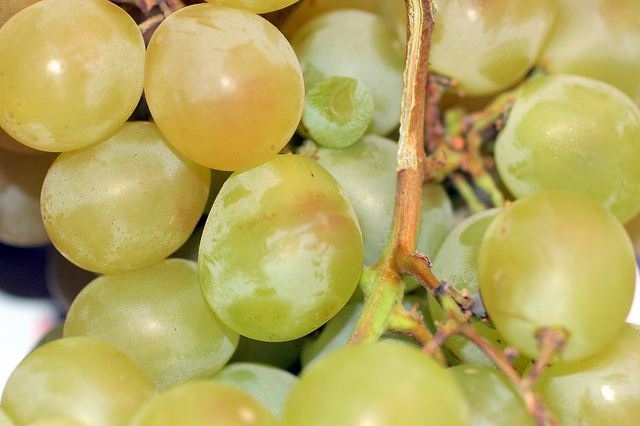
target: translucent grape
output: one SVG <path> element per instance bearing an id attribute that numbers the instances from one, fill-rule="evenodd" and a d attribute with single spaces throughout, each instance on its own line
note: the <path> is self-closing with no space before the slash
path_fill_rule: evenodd
<path id="1" fill-rule="evenodd" d="M 522 395 L 503 373 L 497 369 L 484 366 L 474 366 L 460 365 L 448 369 L 449 373 L 453 375 L 459 383 L 466 396 L 470 409 L 471 425 L 478 426 L 497 426 L 526 425 L 531 426 L 535 424 L 532 418 L 527 411 Z"/>
<path id="2" fill-rule="evenodd" d="M 54 245 L 70 260 L 83 268 L 99 273 L 118 273 L 150 266 L 168 256 L 186 241 L 201 217 L 209 191 L 210 173 L 208 169 L 193 162 L 172 148 L 153 123 L 131 122 L 125 124 L 114 136 L 101 143 L 84 149 L 60 154 L 49 170 L 42 189 L 41 204 L 45 227 Z"/>
<path id="3" fill-rule="evenodd" d="M 605 426 L 630 425 L 637 422 L 637 414 L 640 409 L 640 389 L 637 385 L 640 381 L 640 328 L 626 324 L 621 332 L 603 350 L 587 360 L 575 363 L 551 365 L 545 370 L 535 386 L 535 390 L 543 394 L 547 405 L 563 424 L 572 425 L 584 424 Z"/>
<path id="4" fill-rule="evenodd" d="M 596 79 L 611 84 L 624 92 L 637 103 L 640 103 L 640 81 L 637 77 L 640 73 L 640 24 L 637 18 L 640 13 L 640 3 L 636 0 L 617 0 L 614 4 L 607 0 L 558 0 L 558 17 L 540 58 L 551 72 L 579 75 Z"/>
<path id="5" fill-rule="evenodd" d="M 161 392 L 158 397 L 150 400 L 141 408 L 132 422 L 130 426 L 221 425 L 240 425 L 273 426 L 278 424 L 273 415 L 264 405 L 247 393 L 228 384 L 211 381 L 194 380 L 176 385 Z"/>
<path id="6" fill-rule="evenodd" d="M 135 22 L 125 11 L 107 0 L 42 0 L 19 12 L 0 29 L 0 125 L 15 139 L 28 146 L 45 151 L 67 151 L 88 146 L 113 134 L 126 120 L 136 107 L 142 93 L 145 48 L 142 36 Z"/>
<path id="7" fill-rule="evenodd" d="M 22 361 L 10 376 L 3 393 L 1 406 L 13 421 L 20 425 L 48 418 L 63 417 L 97 426 L 128 426 L 134 414 L 143 403 L 155 394 L 155 389 L 151 381 L 134 361 L 119 350 L 108 344 L 98 340 L 86 337 L 76 337 L 55 340 L 35 350 Z"/>
<path id="8" fill-rule="evenodd" d="M 523 88 L 511 111 L 505 128 L 499 133 L 495 149 L 495 161 L 500 176 L 510 191 L 517 197 L 543 190 L 555 189 L 576 192 L 590 197 L 609 209 L 620 221 L 625 222 L 640 211 L 640 168 L 636 166 L 640 154 L 640 110 L 626 95 L 608 84 L 584 77 L 564 75 L 554 75 L 539 79 Z"/>
<path id="9" fill-rule="evenodd" d="M 353 294 L 362 269 L 362 239 L 355 214 L 346 196 L 333 177 L 313 160 L 299 155 L 281 155 L 258 167 L 232 175 L 226 182 L 216 199 L 206 222 L 199 253 L 200 279 L 205 297 L 220 319 L 232 329 L 250 338 L 268 341 L 292 340 L 307 334 L 323 324 L 337 313 Z"/>
<path id="10" fill-rule="evenodd" d="M 553 24 L 556 13 L 555 0 L 529 1 L 496 0 L 490 1 L 463 0 L 439 0 L 429 58 L 431 65 L 430 70 L 457 80 L 460 89 L 468 95 L 477 96 L 496 93 L 520 81 L 537 60 L 547 36 Z"/>
<path id="11" fill-rule="evenodd" d="M 397 34 L 377 15 L 361 10 L 347 9 L 333 11 L 317 17 L 307 23 L 292 37 L 291 42 L 300 61 L 307 90 L 313 88 L 317 83 L 330 77 L 349 77 L 362 82 L 373 96 L 374 104 L 374 118 L 368 131 L 385 136 L 398 127 L 400 119 L 404 61 L 404 50 L 398 41 Z"/>
<path id="12" fill-rule="evenodd" d="M 303 426 L 322 425 L 347 426 L 369 424 L 382 425 L 467 425 L 469 420 L 465 397 L 455 379 L 432 359 L 416 349 L 397 342 L 380 342 L 355 345 L 333 352 L 304 370 L 299 380 L 292 390 L 284 412 L 284 426 Z"/>
<path id="13" fill-rule="evenodd" d="M 251 12 L 212 4 L 198 4 L 183 8 L 169 16 L 157 29 L 148 46 L 145 70 L 145 92 L 150 111 L 162 132 L 175 147 L 193 160 L 210 168 L 224 170 L 245 170 L 263 163 L 282 149 L 296 130 L 302 113 L 304 98 L 304 86 L 300 66 L 293 50 L 282 34 L 266 20 Z"/>
<path id="14" fill-rule="evenodd" d="M 617 219 L 601 206 L 583 195 L 561 191 L 544 191 L 517 200 L 500 212 L 486 231 L 480 247 L 478 265 L 480 289 L 489 317 L 506 340 L 531 358 L 537 358 L 540 353 L 535 334 L 545 327 L 565 330 L 568 335 L 567 345 L 556 359 L 566 362 L 588 358 L 607 346 L 623 326 L 633 298 L 635 283 L 635 259 L 632 245 L 623 227 Z"/>
<path id="15" fill-rule="evenodd" d="M 260 14 L 282 9 L 294 3 L 299 0 L 205 0 L 208 2 L 246 10 L 256 13 L 260 13 Z"/>
<path id="16" fill-rule="evenodd" d="M 195 262 L 181 259 L 168 259 L 148 268 L 123 274 L 101 276 L 90 283 L 76 298 L 70 308 L 65 321 L 64 336 L 86 336 L 96 338 L 118 347 L 140 365 L 159 389 L 190 379 L 209 377 L 219 371 L 230 358 L 238 342 L 238 334 L 230 330 L 213 314 L 202 296 Z"/>

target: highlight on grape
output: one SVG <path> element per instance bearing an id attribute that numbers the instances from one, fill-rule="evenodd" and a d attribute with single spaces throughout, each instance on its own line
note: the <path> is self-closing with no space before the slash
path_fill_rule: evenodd
<path id="1" fill-rule="evenodd" d="M 640 411 L 640 326 L 628 321 L 635 294 L 640 235 L 640 3 L 633 0 L 345 0 L 4 0 L 0 6 L 0 293 L 47 294 L 61 319 L 24 357 L 0 386 L 0 426 L 232 425 L 633 425 Z"/>

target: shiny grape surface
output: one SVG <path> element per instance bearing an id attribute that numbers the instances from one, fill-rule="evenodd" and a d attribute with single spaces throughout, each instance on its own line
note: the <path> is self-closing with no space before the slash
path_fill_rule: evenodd
<path id="1" fill-rule="evenodd" d="M 46 175 L 41 196 L 41 207 L 46 230 L 57 249 L 73 262 L 86 269 L 101 273 L 118 273 L 146 267 L 158 262 L 168 256 L 185 242 L 195 227 L 203 212 L 210 185 L 210 171 L 192 161 L 173 149 L 153 123 L 135 122 L 125 124 L 114 136 L 101 143 L 84 149 L 60 154 Z"/>
<path id="2" fill-rule="evenodd" d="M 291 43 L 300 61 L 306 89 L 310 90 L 319 82 L 330 77 L 349 77 L 362 82 L 373 96 L 374 104 L 374 116 L 369 131 L 383 136 L 388 134 L 399 126 L 403 80 L 404 50 L 399 46 L 397 34 L 377 15 L 362 10 L 346 9 L 332 11 L 314 18 L 297 31 L 291 39 Z"/>
<path id="3" fill-rule="evenodd" d="M 64 336 L 88 336 L 107 342 L 119 348 L 140 365 L 159 389 L 191 379 L 209 377 L 222 369 L 233 353 L 238 342 L 238 334 L 230 330 L 213 314 L 202 295 L 195 262 L 181 259 L 168 259 L 150 267 L 129 273 L 101 276 L 90 283 L 76 298 L 70 308 L 65 321 Z"/>
<path id="4" fill-rule="evenodd" d="M 416 424 L 427 425 L 467 425 L 469 420 L 465 398 L 458 384 L 452 376 L 431 358 L 425 356 L 419 350 L 397 342 L 363 343 L 333 352 L 304 370 L 299 380 L 292 390 L 284 412 L 284 426 L 301 426 L 324 425 L 347 426 L 367 424 L 386 425 Z"/>
<path id="5" fill-rule="evenodd" d="M 460 89 L 468 95 L 475 96 L 491 94 L 508 88 L 523 79 L 530 67 L 537 61 L 556 14 L 556 4 L 554 0 L 527 1 L 499 0 L 486 1 L 470 0 L 439 0 L 430 53 L 431 71 L 456 79 Z"/>
<path id="6" fill-rule="evenodd" d="M 579 75 L 596 79 L 611 84 L 624 92 L 637 103 L 640 103 L 640 81 L 637 77 L 640 73 L 640 23 L 637 18 L 640 13 L 640 3 L 635 0 L 616 0 L 615 4 L 606 0 L 558 0 L 558 15 L 540 59 L 551 72 Z"/>
<path id="7" fill-rule="evenodd" d="M 97 142 L 113 134 L 132 113 L 142 94 L 145 49 L 143 38 L 134 21 L 126 12 L 107 0 L 43 0 L 19 12 L 0 29 L 0 124 L 9 134 L 22 143 L 36 149 L 59 152 L 82 148 Z"/>
<path id="8" fill-rule="evenodd" d="M 479 282 L 485 307 L 497 330 L 513 345 L 530 357 L 537 358 L 540 353 L 535 336 L 543 327 L 567 330 L 568 337 L 567 344 L 556 359 L 565 362 L 586 359 L 607 347 L 623 326 L 633 298 L 635 283 L 635 259 L 631 243 L 623 227 L 615 217 L 594 201 L 582 195 L 561 191 L 544 191 L 520 199 L 505 207 L 493 221 L 485 233 L 480 248 L 478 262 Z"/>
<path id="9" fill-rule="evenodd" d="M 212 4 L 198 4 L 186 7 L 171 15 L 156 30 L 147 50 L 145 70 L 145 94 L 153 118 L 162 132 L 176 148 L 195 161 L 210 168 L 222 170 L 246 170 L 265 162 L 283 148 L 295 131 L 302 113 L 304 98 L 304 85 L 299 63 L 290 45 L 281 33 L 267 21 L 251 12 Z"/>
<path id="10" fill-rule="evenodd" d="M 294 3 L 299 0 L 205 0 L 208 2 L 250 11 L 256 13 L 263 13 L 270 12 L 284 8 Z"/>
<path id="11" fill-rule="evenodd" d="M 98 426 L 128 426 L 134 414 L 144 402 L 155 394 L 155 389 L 151 381 L 134 361 L 118 349 L 104 342 L 89 337 L 76 337 L 55 340 L 37 349 L 27 356 L 14 371 L 8 381 L 3 393 L 1 407 L 19 425 L 53 417 L 64 417 Z"/>
<path id="12" fill-rule="evenodd" d="M 257 340 L 274 341 L 292 340 L 311 332 L 335 315 L 350 298 L 356 287 L 362 266 L 362 239 L 356 216 L 345 194 L 333 177 L 312 159 L 298 155 L 279 155 L 259 167 L 232 175 L 225 183 L 214 203 L 206 223 L 199 251 L 200 280 L 205 297 L 218 317 L 232 329 L 243 335 Z"/>
<path id="13" fill-rule="evenodd" d="M 625 222 L 640 211 L 640 168 L 636 167 L 640 154 L 640 110 L 626 95 L 608 84 L 584 77 L 565 75 L 552 75 L 532 82 L 523 88 L 511 111 L 505 128 L 500 132 L 496 143 L 495 154 L 496 166 L 501 178 L 514 196 L 519 197 L 539 191 L 552 189 L 572 191 L 592 198 L 610 210 L 620 221 Z"/>
<path id="14" fill-rule="evenodd" d="M 228 384 L 211 381 L 193 380 L 173 386 L 163 391 L 155 398 L 148 401 L 138 412 L 132 422 L 130 426 L 164 426 L 187 425 L 238 425 L 275 426 L 279 423 L 265 406 L 249 394 Z"/>
<path id="15" fill-rule="evenodd" d="M 572 425 L 588 424 L 605 426 L 634 424 L 637 420 L 637 415 L 640 409 L 640 336 L 640 328 L 626 323 L 622 330 L 604 350 L 582 362 L 552 365 L 545 370 L 535 386 L 536 390 L 542 393 L 549 407 L 563 424 Z"/>

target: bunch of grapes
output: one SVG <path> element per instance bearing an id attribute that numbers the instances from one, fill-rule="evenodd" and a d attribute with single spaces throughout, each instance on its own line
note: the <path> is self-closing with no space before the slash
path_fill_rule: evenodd
<path id="1" fill-rule="evenodd" d="M 635 0 L 396 0 L 117 0 L 4 0 L 0 14 L 0 244 L 15 247 L 55 246 L 48 273 L 64 300 L 65 322 L 22 360 L 6 383 L 0 405 L 0 425 L 389 425 L 636 424 L 640 405 L 640 327 L 626 322 L 634 295 L 636 266 L 633 238 L 640 211 L 640 3 Z"/>

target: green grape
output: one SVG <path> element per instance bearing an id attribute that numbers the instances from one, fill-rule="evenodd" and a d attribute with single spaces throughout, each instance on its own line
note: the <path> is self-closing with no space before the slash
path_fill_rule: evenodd
<path id="1" fill-rule="evenodd" d="M 299 380 L 292 390 L 284 412 L 284 425 L 289 426 L 331 425 L 335 426 L 372 424 L 379 425 L 469 425 L 468 407 L 463 393 L 455 379 L 432 359 L 415 348 L 396 342 L 360 343 L 333 352 L 304 370 Z"/>
<path id="2" fill-rule="evenodd" d="M 351 9 L 333 11 L 317 17 L 301 27 L 290 41 L 300 61 L 307 89 L 313 88 L 317 83 L 330 77 L 350 77 L 363 83 L 372 95 L 374 102 L 374 116 L 369 131 L 381 135 L 386 135 L 399 126 L 403 81 L 404 53 L 393 30 L 386 25 L 382 18 L 372 13 L 360 10 Z"/>
<path id="3" fill-rule="evenodd" d="M 109 343 L 120 349 L 140 365 L 159 389 L 190 379 L 209 377 L 221 369 L 230 358 L 238 342 L 238 335 L 222 324 L 209 308 L 202 295 L 199 283 L 196 263 L 190 260 L 168 259 L 147 268 L 128 273 L 98 277 L 82 290 L 69 309 L 64 328 L 64 336 L 86 336 L 96 338 Z"/>
<path id="4" fill-rule="evenodd" d="M 537 358 L 540 353 L 535 334 L 544 327 L 561 328 L 567 332 L 568 339 L 563 351 L 554 358 L 565 363 L 587 358 L 608 346 L 623 325 L 633 298 L 635 283 L 635 260 L 632 245 L 623 227 L 617 219 L 601 206 L 583 195 L 562 191 L 544 191 L 517 200 L 501 211 L 488 228 L 481 243 L 478 260 L 479 282 L 486 310 L 497 329 L 508 342 L 530 357 Z"/>
<path id="5" fill-rule="evenodd" d="M 567 425 L 585 425 L 612 426 L 636 424 L 640 410 L 640 338 L 640 328 L 626 323 L 621 333 L 616 336 L 613 342 L 589 359 L 580 362 L 565 364 L 554 364 L 546 368 L 536 383 L 534 389 L 542 394 L 548 408 L 557 416 L 559 421 Z"/>
<path id="6" fill-rule="evenodd" d="M 163 391 L 155 398 L 150 400 L 141 408 L 132 422 L 130 426 L 172 426 L 181 425 L 196 426 L 227 425 L 232 426 L 236 425 L 275 426 L 278 422 L 267 408 L 256 399 L 247 393 L 228 384 L 211 381 L 194 380 L 176 385 Z"/>
<path id="7" fill-rule="evenodd" d="M 640 22 L 637 18 L 640 14 L 640 3 L 636 0 L 617 0 L 613 2 L 606 0 L 558 0 L 558 16 L 541 57 L 544 66 L 552 72 L 579 75 L 596 79 L 611 84 L 624 92 L 637 103 L 640 103 L 640 60 Z"/>
<path id="8" fill-rule="evenodd" d="M 378 260 L 388 238 L 393 213 L 396 185 L 396 157 L 398 146 L 394 141 L 373 135 L 368 135 L 351 147 L 340 150 L 319 148 L 316 154 L 317 161 L 331 173 L 344 189 L 353 204 L 362 231 L 364 247 L 364 266 L 370 266 Z M 421 225 L 417 235 L 417 251 L 432 257 L 453 227 L 453 215 L 451 203 L 444 189 L 439 184 L 425 184 L 423 188 Z"/>
<path id="9" fill-rule="evenodd" d="M 282 369 L 262 364 L 254 363 L 233 363 L 227 365 L 218 373 L 213 378 L 213 380 L 223 382 L 241 389 L 245 391 L 260 401 L 273 413 L 276 418 L 281 418 L 283 408 L 291 389 L 297 380 L 297 377 L 291 373 Z"/>
<path id="10" fill-rule="evenodd" d="M 0 426 L 14 426 L 14 424 L 12 420 L 8 417 L 4 410 L 0 407 Z"/>
<path id="11" fill-rule="evenodd" d="M 45 177 L 50 166 L 56 158 L 55 154 L 37 155 L 30 155 L 12 152 L 0 149 L 0 243 L 20 247 L 32 247 L 43 246 L 49 243 L 49 238 L 46 232 L 40 212 L 40 194 Z"/>
<path id="12" fill-rule="evenodd" d="M 333 317 L 348 301 L 357 285 L 362 267 L 362 239 L 355 214 L 345 194 L 330 174 L 313 160 L 299 155 L 279 155 L 259 167 L 231 175 L 218 195 L 206 222 L 199 253 L 200 280 L 205 297 L 220 319 L 232 329 L 243 335 L 257 340 L 272 341 L 292 340 L 309 333 Z"/>
<path id="13" fill-rule="evenodd" d="M 554 22 L 557 7 L 555 0 L 529 1 L 498 0 L 488 1 L 465 0 L 439 0 L 429 58 L 431 65 L 430 70 L 457 80 L 460 89 L 468 95 L 477 96 L 492 94 L 508 88 L 522 80 L 527 72 L 535 63 Z"/>
<path id="14" fill-rule="evenodd" d="M 55 247 L 78 266 L 98 273 L 118 273 L 150 266 L 168 256 L 185 242 L 194 229 L 202 214 L 208 194 L 210 181 L 209 170 L 193 162 L 172 148 L 153 123 L 131 122 L 125 124 L 114 136 L 99 144 L 80 150 L 60 154 L 49 170 L 42 189 L 41 204 L 45 227 Z"/>
<path id="15" fill-rule="evenodd" d="M 445 279 L 455 289 L 461 293 L 465 288 L 471 296 L 476 297 L 479 289 L 478 278 L 478 253 L 481 241 L 489 225 L 501 209 L 496 208 L 472 215 L 457 225 L 444 241 L 433 260 L 432 272 L 440 279 Z M 492 367 L 496 366 L 493 362 L 478 346 L 464 337 L 456 335 L 446 340 L 445 344 L 459 361 L 465 364 L 471 364 Z M 508 345 L 505 339 L 493 328 L 481 322 L 474 322 L 473 325 L 478 332 L 496 347 L 503 349 Z M 434 321 L 444 321 L 444 315 L 440 306 L 434 297 L 429 294 L 428 299 L 429 308 Z M 514 365 L 518 371 L 522 372 L 530 362 L 530 359 L 524 356 L 519 356 L 514 361 Z"/>
<path id="16" fill-rule="evenodd" d="M 500 176 L 513 195 L 520 197 L 539 191 L 553 189 L 572 191 L 591 197 L 610 210 L 620 221 L 625 222 L 640 211 L 640 172 L 636 159 L 640 157 L 640 110 L 626 95 L 608 84 L 584 77 L 564 75 L 555 75 L 542 78 L 529 84 L 523 88 L 510 113 L 506 126 L 498 135 L 495 150 L 495 161 Z"/>
<path id="17" fill-rule="evenodd" d="M 46 344 L 55 340 L 61 339 L 63 336 L 63 332 L 64 322 L 60 321 L 57 325 L 53 326 L 36 344 L 33 349 L 34 350 Z"/>
<path id="18" fill-rule="evenodd" d="M 294 3 L 299 0 L 205 0 L 208 2 L 245 10 L 260 14 L 282 9 Z"/>
<path id="19" fill-rule="evenodd" d="M 0 6 L 0 28 L 8 20 L 14 15 L 21 10 L 35 3 L 40 0 L 4 0 Z"/>
<path id="20" fill-rule="evenodd" d="M 16 368 L 8 379 L 2 397 L 1 407 L 15 423 L 21 425 L 49 418 L 63 417 L 97 426 L 105 426 L 128 425 L 134 414 L 143 403 L 155 394 L 155 389 L 151 381 L 134 361 L 118 349 L 104 342 L 89 337 L 72 337 L 55 340 L 44 345 L 31 352 Z"/>
<path id="21" fill-rule="evenodd" d="M 64 417 L 57 417 L 53 418 L 40 419 L 34 422 L 28 424 L 28 426 L 90 426 L 85 423 L 77 420 L 71 419 Z"/>
<path id="22" fill-rule="evenodd" d="M 363 83 L 348 77 L 331 77 L 317 83 L 307 94 L 302 119 L 304 129 L 314 141 L 323 146 L 330 148 L 343 148 L 353 145 L 363 136 L 373 117 L 374 109 L 373 98 Z"/>
<path id="23" fill-rule="evenodd" d="M 223 170 L 245 170 L 263 163 L 276 154 L 284 147 L 296 130 L 303 110 L 304 86 L 300 66 L 293 50 L 282 34 L 266 20 L 251 12 L 212 4 L 196 4 L 179 10 L 165 19 L 155 32 L 148 46 L 145 69 L 145 94 L 153 118 L 165 136 L 176 148 L 195 161 L 208 167 Z"/>
<path id="24" fill-rule="evenodd" d="M 501 371 L 484 366 L 474 366 L 460 365 L 448 369 L 449 373 L 453 375 L 459 383 L 465 395 L 470 408 L 471 424 L 475 426 L 507 426 L 516 425 L 523 426 L 535 424 L 533 419 L 528 413 L 522 396 L 517 389 Z"/>
<path id="25" fill-rule="evenodd" d="M 0 125 L 15 139 L 30 147 L 46 151 L 68 151 L 88 146 L 110 136 L 124 123 L 135 108 L 142 94 L 145 47 L 142 36 L 135 22 L 126 12 L 107 0 L 42 0 L 18 12 L 0 30 Z"/>

